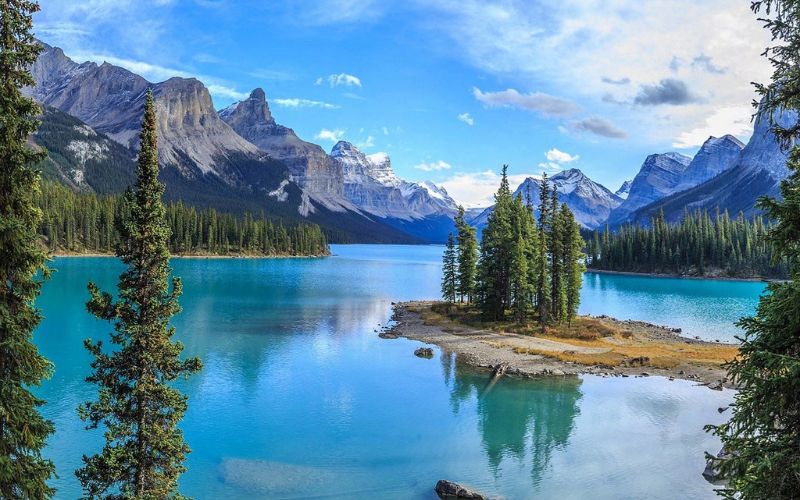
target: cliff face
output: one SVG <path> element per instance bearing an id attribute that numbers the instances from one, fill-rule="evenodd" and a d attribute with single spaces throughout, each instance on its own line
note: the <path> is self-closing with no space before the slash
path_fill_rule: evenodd
<path id="1" fill-rule="evenodd" d="M 681 175 L 681 180 L 675 190 L 677 192 L 692 188 L 716 176 L 734 166 L 745 144 L 729 134 L 719 138 L 709 137 Z"/>
<path id="2" fill-rule="evenodd" d="M 209 91 L 197 79 L 173 78 L 161 83 L 153 84 L 126 69 L 106 63 L 99 65 L 90 62 L 79 64 L 72 61 L 59 49 L 43 44 L 44 50 L 31 69 L 37 86 L 26 91 L 41 103 L 60 110 L 81 120 L 120 144 L 134 150 L 138 147 L 138 135 L 146 90 L 152 89 L 158 110 L 159 158 L 161 163 L 178 167 L 184 175 L 191 176 L 213 173 L 228 183 L 242 182 L 241 176 L 225 168 L 225 159 L 232 155 L 258 156 L 258 149 L 238 135 L 218 117 L 213 107 Z"/>
<path id="3" fill-rule="evenodd" d="M 682 174 L 692 159 L 682 154 L 672 152 L 663 154 L 652 154 L 647 157 L 638 173 L 631 183 L 630 190 L 627 197 L 609 216 L 609 222 L 613 224 L 623 221 L 635 210 L 667 196 L 675 192 L 682 179 Z"/>
<path id="4" fill-rule="evenodd" d="M 287 166 L 294 181 L 310 194 L 336 198 L 343 196 L 342 168 L 328 156 L 320 146 L 301 140 L 292 129 L 276 123 L 270 112 L 264 91 L 258 88 L 253 90 L 248 99 L 237 103 L 219 112 L 220 117 L 242 137 L 275 159 L 279 160 Z"/>

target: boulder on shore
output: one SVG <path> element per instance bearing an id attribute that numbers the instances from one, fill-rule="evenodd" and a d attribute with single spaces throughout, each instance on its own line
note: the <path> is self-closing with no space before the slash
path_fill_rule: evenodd
<path id="1" fill-rule="evenodd" d="M 419 347 L 421 348 L 417 348 L 414 352 L 414 355 L 419 357 L 426 358 L 432 358 L 434 354 L 432 348 L 423 347 Z"/>
<path id="2" fill-rule="evenodd" d="M 439 480 L 435 486 L 435 490 L 439 497 L 443 499 L 461 499 L 486 500 L 486 497 L 457 483 L 445 480 Z"/>

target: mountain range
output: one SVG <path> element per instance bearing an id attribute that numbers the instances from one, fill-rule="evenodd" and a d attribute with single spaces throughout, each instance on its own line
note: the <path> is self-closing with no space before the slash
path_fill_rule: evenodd
<path id="1" fill-rule="evenodd" d="M 166 197 L 200 205 L 235 211 L 265 212 L 279 219 L 306 220 L 320 224 L 332 241 L 392 242 L 399 243 L 442 241 L 451 227 L 457 203 L 442 189 L 434 185 L 402 181 L 392 174 L 389 158 L 384 155 L 382 167 L 370 164 L 354 170 L 350 178 L 365 181 L 359 189 L 346 182 L 344 160 L 335 151 L 330 155 L 316 145 L 303 141 L 289 128 L 276 123 L 269 109 L 264 91 L 256 88 L 247 99 L 217 113 L 207 88 L 196 78 L 176 78 L 154 84 L 126 69 L 106 63 L 75 63 L 58 48 L 43 43 L 43 51 L 31 69 L 36 85 L 25 91 L 45 107 L 41 132 L 35 138 L 51 152 L 45 172 L 75 188 L 107 192 L 124 190 L 132 175 L 145 92 L 152 90 L 157 107 L 161 176 L 167 186 Z M 127 174 L 117 176 L 98 173 L 92 162 L 102 161 L 112 149 L 115 156 L 131 159 L 116 163 Z M 58 127 L 68 116 L 75 121 L 71 125 Z M 364 156 L 350 144 L 354 156 L 360 160 Z M 50 144 L 45 146 L 43 136 L 49 133 Z"/>
<path id="2" fill-rule="evenodd" d="M 155 84 L 126 69 L 106 63 L 75 63 L 59 49 L 43 43 L 43 51 L 31 69 L 36 85 L 25 91 L 43 105 L 42 124 L 31 140 L 49 151 L 43 173 L 75 189 L 103 193 L 120 192 L 132 182 L 144 96 L 152 90 L 157 106 L 161 176 L 167 185 L 166 198 L 237 212 L 263 212 L 288 222 L 308 221 L 320 224 L 332 242 L 379 242 L 402 243 L 442 242 L 451 230 L 458 203 L 442 188 L 430 182 L 409 182 L 395 175 L 389 155 L 384 153 L 366 154 L 349 142 L 340 141 L 328 152 L 318 145 L 302 140 L 292 129 L 274 121 L 264 89 L 254 89 L 247 98 L 217 112 L 207 88 L 198 79 L 177 77 Z M 686 209 L 720 209 L 752 216 L 758 196 L 778 194 L 779 182 L 789 174 L 785 166 L 787 155 L 777 144 L 766 119 L 758 119 L 747 146 L 731 135 L 709 138 L 693 158 L 673 152 L 648 155 L 635 177 L 613 192 L 574 168 L 550 177 L 562 201 L 569 206 L 586 229 L 637 222 L 646 224 L 654 214 L 663 211 L 669 221 L 679 220 Z M 515 191 L 537 205 L 541 180 L 530 176 Z M 468 211 L 469 221 L 479 227 L 486 223 L 492 208 Z M 798 115 L 786 112 L 776 118 L 784 125 L 797 123 Z"/>

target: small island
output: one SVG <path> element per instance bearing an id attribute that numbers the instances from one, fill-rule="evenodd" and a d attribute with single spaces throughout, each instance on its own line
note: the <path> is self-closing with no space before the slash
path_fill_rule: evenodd
<path id="1" fill-rule="evenodd" d="M 384 337 L 403 337 L 435 345 L 458 356 L 460 361 L 475 367 L 489 369 L 495 373 L 526 377 L 590 374 L 605 376 L 658 376 L 695 381 L 716 390 L 732 386 L 722 365 L 736 356 L 739 350 L 736 345 L 684 338 L 676 330 L 639 321 L 623 321 L 608 317 L 577 316 L 571 323 L 546 328 L 543 334 L 538 324 L 517 324 L 513 322 L 484 322 L 473 307 L 428 301 L 396 303 L 393 317 L 395 324 Z"/>

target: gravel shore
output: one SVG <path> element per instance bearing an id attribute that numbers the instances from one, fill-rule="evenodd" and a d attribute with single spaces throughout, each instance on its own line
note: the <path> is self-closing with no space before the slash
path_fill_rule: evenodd
<path id="1" fill-rule="evenodd" d="M 395 304 L 393 318 L 395 324 L 380 335 L 384 338 L 403 337 L 439 346 L 443 350 L 456 353 L 459 360 L 472 366 L 519 377 L 562 376 L 585 374 L 630 377 L 660 376 L 672 379 L 685 379 L 716 389 L 733 386 L 727 381 L 725 371 L 721 366 L 695 363 L 690 360 L 681 360 L 677 366 L 670 368 L 663 368 L 648 366 L 593 366 L 563 361 L 542 355 L 516 352 L 522 349 L 533 349 L 537 351 L 569 352 L 581 354 L 591 354 L 609 351 L 600 347 L 584 347 L 551 339 L 485 329 L 479 330 L 462 324 L 441 326 L 426 323 L 418 311 L 429 306 L 433 303 L 416 301 Z M 636 321 L 623 321 L 601 316 L 602 321 L 634 333 L 640 339 L 651 339 L 654 343 L 675 345 L 680 350 L 681 346 L 703 345 L 730 349 L 729 345 L 705 342 L 681 337 L 673 329 Z"/>

